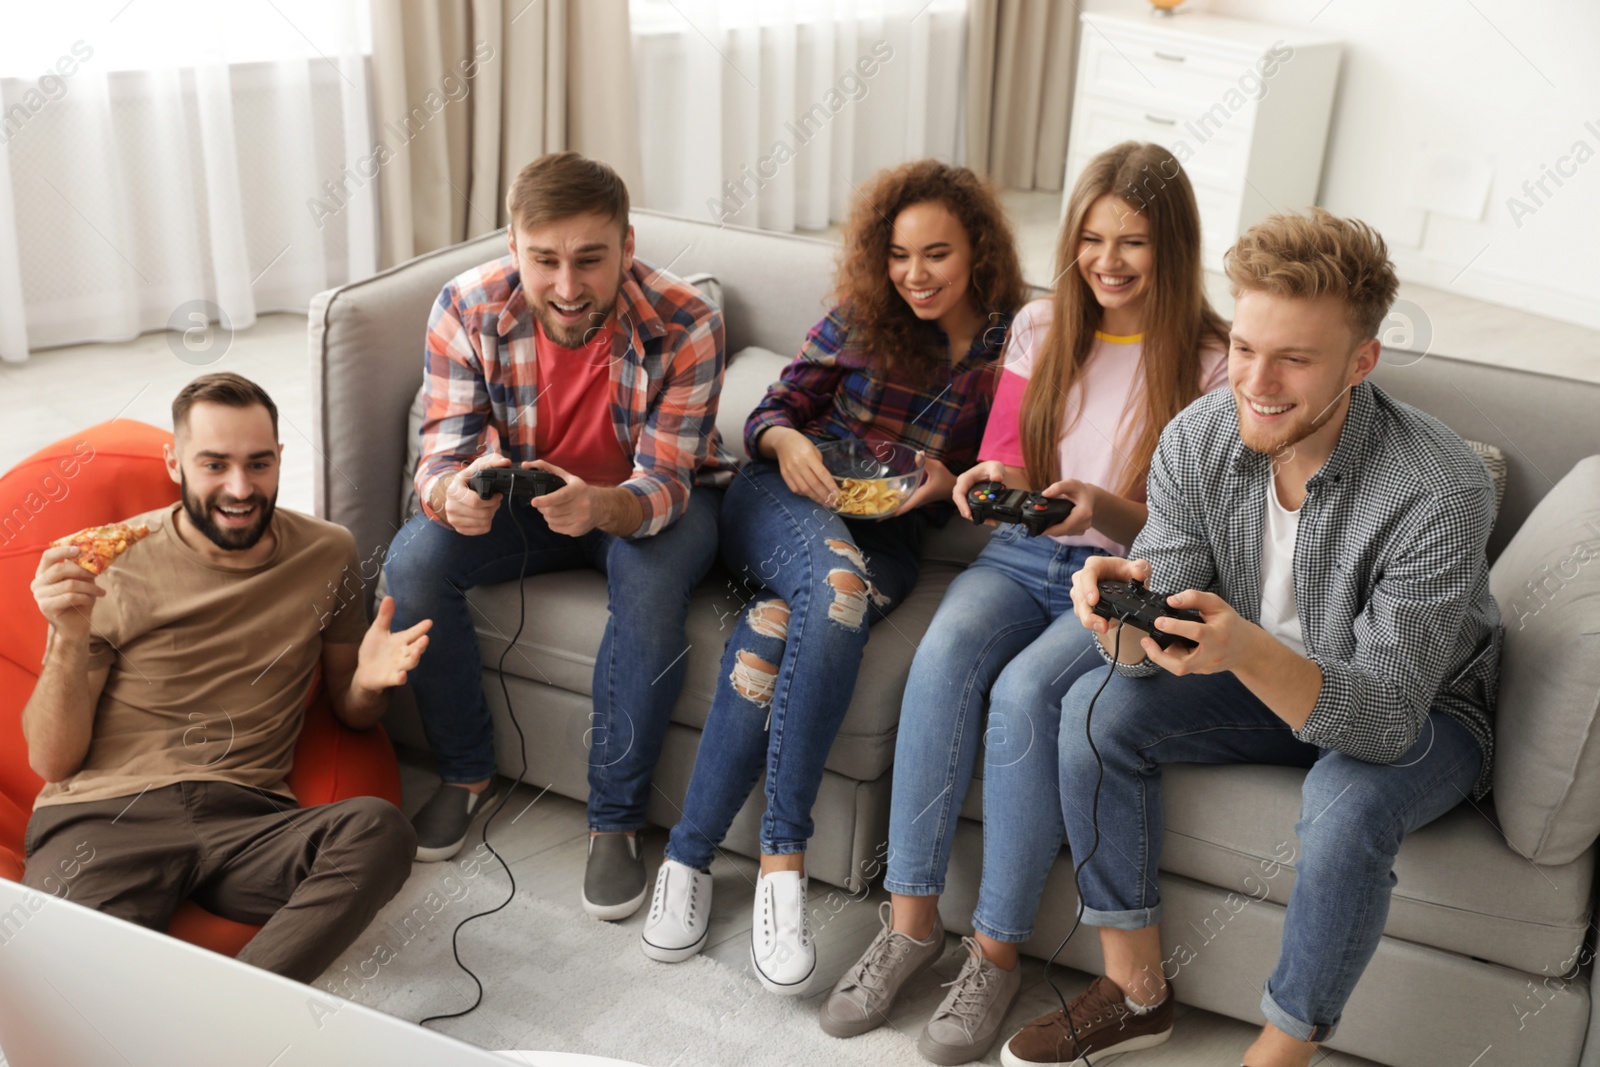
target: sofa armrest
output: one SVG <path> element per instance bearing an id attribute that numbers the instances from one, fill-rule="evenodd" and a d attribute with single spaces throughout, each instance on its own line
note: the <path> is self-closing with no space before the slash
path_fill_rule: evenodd
<path id="1" fill-rule="evenodd" d="M 401 482 L 406 452 L 407 413 L 422 378 L 424 338 L 430 311 L 443 286 L 454 276 L 504 253 L 504 231 L 417 258 L 368 278 L 321 293 L 312 299 L 308 320 L 312 392 L 315 514 L 351 529 L 367 572 L 381 560 L 402 519 L 394 488 Z M 366 590 L 371 609 L 372 582 Z"/>

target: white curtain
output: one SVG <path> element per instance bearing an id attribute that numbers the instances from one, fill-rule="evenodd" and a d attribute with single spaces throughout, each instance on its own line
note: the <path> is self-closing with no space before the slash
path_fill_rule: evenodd
<path id="1" fill-rule="evenodd" d="M 186 0 L 108 0 L 76 4 L 70 21 L 37 5 L 9 9 L 0 60 L 0 360 L 23 360 L 31 348 L 129 337 L 175 323 L 188 328 L 196 309 L 237 329 L 251 325 L 260 311 L 305 308 L 313 293 L 375 270 L 375 183 L 360 164 L 372 156 L 365 55 L 369 50 L 365 0 L 290 0 L 236 5 Z"/>
<path id="2" fill-rule="evenodd" d="M 630 11 L 643 183 L 640 205 L 735 225 L 777 230 L 822 229 L 847 217 L 856 189 L 878 169 L 929 156 L 954 163 L 963 157 L 966 0 L 640 0 L 631 0 Z"/>

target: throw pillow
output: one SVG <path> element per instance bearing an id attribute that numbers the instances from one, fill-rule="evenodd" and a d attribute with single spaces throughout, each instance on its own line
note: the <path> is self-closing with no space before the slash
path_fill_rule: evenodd
<path id="1" fill-rule="evenodd" d="M 1539 503 L 1491 568 L 1491 588 L 1501 608 L 1505 629 L 1496 724 L 1495 803 L 1505 837 L 1519 853 L 1540 864 L 1570 863 L 1600 836 L 1600 610 L 1600 455 L 1581 460 Z"/>
<path id="2" fill-rule="evenodd" d="M 1482 442 L 1466 439 L 1467 445 L 1477 454 L 1489 473 L 1493 487 L 1495 504 L 1494 515 L 1497 522 L 1500 508 L 1504 498 L 1508 475 L 1508 466 L 1503 452 L 1496 446 Z"/>

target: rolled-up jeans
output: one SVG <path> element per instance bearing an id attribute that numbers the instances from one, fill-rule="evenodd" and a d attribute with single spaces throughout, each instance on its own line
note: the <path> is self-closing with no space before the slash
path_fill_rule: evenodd
<path id="1" fill-rule="evenodd" d="M 1382 935 L 1396 878 L 1392 865 L 1405 835 L 1440 817 L 1469 796 L 1482 766 L 1482 749 L 1463 725 L 1438 711 L 1429 716 L 1416 743 L 1391 764 L 1370 763 L 1304 742 L 1231 673 L 1178 677 L 1164 672 L 1145 678 L 1113 677 L 1095 703 L 1090 729 L 1105 770 L 1098 797 L 1098 846 L 1079 874 L 1086 925 L 1137 930 L 1160 922 L 1157 874 L 1164 827 L 1161 792 L 1161 766 L 1170 763 L 1261 763 L 1308 767 L 1296 831 L 1300 843 L 1279 960 L 1265 987 L 1261 1007 L 1268 1021 L 1295 1039 L 1320 1042 L 1330 1037 Z M 1088 855 L 1097 834 L 1091 818 L 1099 764 L 1085 737 L 1085 712 L 1110 667 L 1103 666 L 1077 679 L 1063 702 L 1060 772 L 1064 822 L 1074 858 Z"/>
<path id="2" fill-rule="evenodd" d="M 395 630 L 432 618 L 429 647 L 409 677 L 442 781 L 450 783 L 480 782 L 495 772 L 492 720 L 483 693 L 483 673 L 473 608 L 465 599 L 468 588 L 516 579 L 524 566 L 525 536 L 528 575 L 594 567 L 608 576 L 609 616 L 594 667 L 588 765 L 590 829 L 606 833 L 643 828 L 651 779 L 687 667 L 685 623 L 690 594 L 715 559 L 722 490 L 695 487 L 679 520 L 653 536 L 630 539 L 595 530 L 578 538 L 551 531 L 539 511 L 520 499 L 500 506 L 487 533 L 468 537 L 418 514 L 395 537 L 385 564 L 388 592 L 396 598 Z M 525 605 L 529 615 L 564 608 L 530 597 Z"/>
<path id="3" fill-rule="evenodd" d="M 1073 614 L 1070 593 L 1072 574 L 1101 549 L 1029 536 L 1020 525 L 999 525 L 979 558 L 951 584 L 918 648 L 904 693 L 895 753 L 886 888 L 899 895 L 924 896 L 942 894 L 958 817 L 968 790 L 980 746 L 984 751 L 983 867 L 973 927 L 994 940 L 1017 943 L 1029 940 L 1048 872 L 1064 838 L 1058 791 L 1057 740 L 1061 699 L 1079 675 L 1103 663 L 1090 634 Z"/>

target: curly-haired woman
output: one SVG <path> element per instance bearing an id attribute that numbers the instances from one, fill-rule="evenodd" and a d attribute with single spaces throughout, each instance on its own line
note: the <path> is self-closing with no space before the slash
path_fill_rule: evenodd
<path id="1" fill-rule="evenodd" d="M 998 378 L 998 360 L 1009 321 L 1026 296 L 1009 225 L 993 192 L 967 169 L 921 160 L 881 173 L 864 192 L 848 223 L 836 284 L 837 304 L 809 334 L 803 347 L 746 422 L 746 446 L 753 459 L 727 490 L 720 525 L 722 560 L 750 597 L 727 644 L 681 819 L 671 833 L 642 937 L 645 954 L 667 963 L 687 959 L 704 947 L 710 917 L 712 856 L 764 769 L 767 776 L 750 946 L 759 980 L 772 992 L 796 996 L 808 987 L 816 962 L 807 923 L 804 857 L 825 759 L 848 707 L 871 624 L 885 617 L 909 592 L 917 578 L 923 534 L 929 523 L 946 520 L 957 475 L 974 462 Z M 837 489 L 817 446 L 828 439 L 898 442 L 924 452 L 927 478 L 893 515 L 880 521 L 847 521 L 827 508 Z"/>

